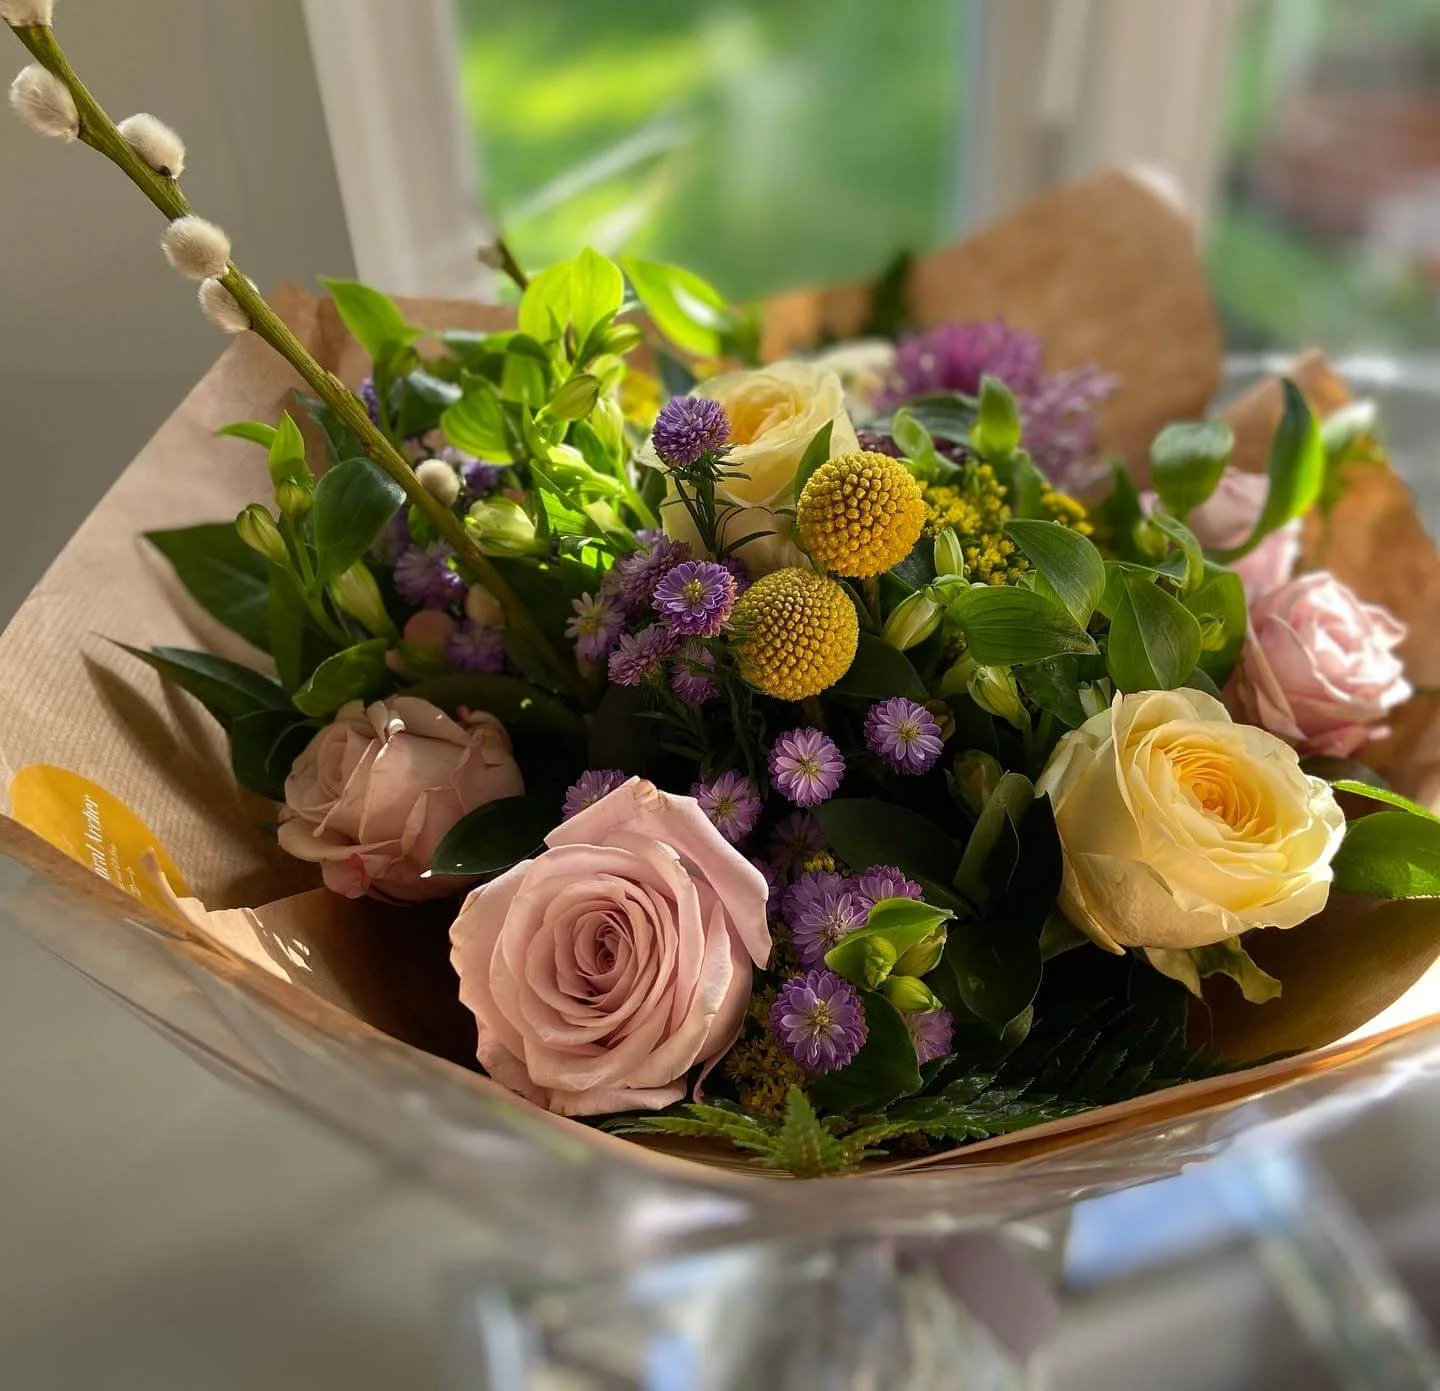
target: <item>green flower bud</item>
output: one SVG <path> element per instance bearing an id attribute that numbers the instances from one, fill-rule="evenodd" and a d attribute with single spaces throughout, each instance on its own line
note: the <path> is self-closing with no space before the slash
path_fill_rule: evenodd
<path id="1" fill-rule="evenodd" d="M 882 634 L 885 641 L 902 651 L 918 645 L 938 630 L 945 610 L 924 590 L 920 590 L 908 596 L 894 609 L 885 622 Z"/>
<path id="2" fill-rule="evenodd" d="M 943 954 L 947 938 L 947 930 L 943 926 L 906 951 L 895 964 L 892 977 L 923 977 L 938 965 Z"/>
<path id="3" fill-rule="evenodd" d="M 389 637 L 396 631 L 387 612 L 377 583 L 372 573 L 362 561 L 356 561 L 340 576 L 328 586 L 330 596 L 341 610 L 358 620 L 369 632 L 378 637 Z"/>
<path id="4" fill-rule="evenodd" d="M 613 397 L 602 395 L 591 414 L 588 423 L 609 455 L 616 459 L 625 454 L 625 426 L 623 413 L 619 404 Z"/>
<path id="5" fill-rule="evenodd" d="M 274 563 L 284 565 L 289 564 L 289 553 L 275 520 L 267 509 L 259 503 L 249 504 L 238 516 L 235 524 L 242 541 Z"/>
<path id="6" fill-rule="evenodd" d="M 998 786 L 1004 771 L 995 757 L 980 750 L 969 750 L 958 755 L 952 766 L 952 786 L 963 801 L 967 809 L 978 816 Z"/>
<path id="7" fill-rule="evenodd" d="M 555 419 L 564 420 L 580 420 L 589 415 L 599 397 L 600 383 L 597 377 L 588 373 L 582 373 L 573 377 L 562 385 L 544 408 L 544 413 Z"/>
<path id="8" fill-rule="evenodd" d="M 914 977 L 896 974 L 889 977 L 881 987 L 887 1000 L 901 1010 L 919 1013 L 929 1012 L 943 1007 L 941 1002 L 922 981 Z"/>
<path id="9" fill-rule="evenodd" d="M 1227 630 L 1224 621 L 1216 615 L 1208 615 L 1200 621 L 1202 651 L 1218 652 L 1226 646 Z"/>
<path id="10" fill-rule="evenodd" d="M 993 666 L 977 666 L 966 687 L 972 699 L 985 711 L 1008 722 L 1018 730 L 1025 730 L 1029 725 L 1029 717 L 1024 707 L 1013 675 L 1008 668 Z"/>
<path id="11" fill-rule="evenodd" d="M 607 353 L 593 359 L 587 368 L 588 372 L 598 379 L 601 396 L 616 391 L 626 374 L 627 368 L 622 358 L 614 354 Z"/>
<path id="12" fill-rule="evenodd" d="M 965 572 L 965 563 L 961 539 L 953 528 L 947 527 L 936 536 L 934 543 L 934 563 L 937 576 L 963 576 Z"/>
<path id="13" fill-rule="evenodd" d="M 467 526 L 483 552 L 490 555 L 511 555 L 536 553 L 538 546 L 534 522 L 521 506 L 512 499 L 502 497 L 477 502 L 468 513 Z"/>
<path id="14" fill-rule="evenodd" d="M 887 979 L 897 960 L 897 953 L 892 943 L 882 936 L 875 936 L 865 939 L 862 945 L 863 961 L 861 972 L 865 987 L 872 989 L 879 988 Z"/>
<path id="15" fill-rule="evenodd" d="M 284 514 L 291 519 L 299 519 L 308 512 L 313 502 L 314 486 L 308 474 L 284 478 L 275 483 L 275 495 L 277 503 Z"/>
<path id="16" fill-rule="evenodd" d="M 631 351 L 641 342 L 643 335 L 638 325 L 631 323 L 614 323 L 606 331 L 601 340 L 601 350 L 609 354 L 622 355 Z"/>
<path id="17" fill-rule="evenodd" d="M 1142 519 L 1134 524 L 1132 531 L 1132 539 L 1137 550 L 1146 557 L 1153 560 L 1158 560 L 1164 557 L 1169 545 L 1169 541 L 1164 531 L 1147 519 Z"/>

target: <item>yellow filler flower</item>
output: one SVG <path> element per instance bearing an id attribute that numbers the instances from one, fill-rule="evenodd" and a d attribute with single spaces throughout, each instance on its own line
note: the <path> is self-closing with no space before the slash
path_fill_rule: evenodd
<path id="1" fill-rule="evenodd" d="M 731 620 L 740 638 L 738 653 L 741 676 L 764 693 L 787 701 L 798 701 L 818 694 L 838 681 L 850 668 L 858 646 L 858 617 L 848 595 L 833 581 L 796 566 L 775 571 L 755 582 L 738 601 Z"/>
<path id="2" fill-rule="evenodd" d="M 880 574 L 905 559 L 919 540 L 926 518 L 926 506 L 919 486 L 900 461 L 879 453 L 860 451 L 838 456 L 821 465 L 805 485 L 797 505 L 797 525 L 801 542 L 812 559 L 845 577 L 866 578 Z"/>

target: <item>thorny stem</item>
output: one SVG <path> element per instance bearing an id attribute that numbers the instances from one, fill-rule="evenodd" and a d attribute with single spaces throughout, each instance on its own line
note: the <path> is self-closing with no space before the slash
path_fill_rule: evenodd
<path id="1" fill-rule="evenodd" d="M 587 705 L 593 702 L 593 688 L 583 682 L 574 666 L 553 645 L 500 572 L 480 550 L 458 517 L 423 488 L 408 461 L 374 424 L 359 400 L 335 375 L 322 368 L 232 261 L 220 280 L 248 315 L 254 332 L 286 360 L 317 395 L 328 403 L 361 439 L 368 455 L 404 492 L 454 550 L 464 577 L 487 586 L 504 609 L 508 626 L 545 660 L 565 687 Z M 52 29 L 47 26 L 14 26 L 13 31 L 38 62 L 68 86 L 80 118 L 79 139 L 118 166 L 170 221 L 191 213 L 191 205 L 174 180 L 155 172 L 130 146 L 69 64 Z M 513 263 L 502 243 L 503 254 Z"/>

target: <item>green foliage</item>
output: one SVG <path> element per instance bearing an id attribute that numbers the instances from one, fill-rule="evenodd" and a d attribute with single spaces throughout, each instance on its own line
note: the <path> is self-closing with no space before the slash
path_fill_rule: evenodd
<path id="1" fill-rule="evenodd" d="M 831 438 L 833 429 L 833 421 L 826 421 L 811 439 L 798 465 L 795 477 L 794 492 L 797 501 L 815 471 L 829 459 Z"/>
<path id="2" fill-rule="evenodd" d="M 1202 656 L 1201 628 L 1195 617 L 1180 601 L 1146 576 L 1126 574 L 1120 601 L 1113 618 L 1107 645 L 1107 668 L 1118 689 L 1127 692 L 1176 688 L 1184 683 Z"/>
<path id="3" fill-rule="evenodd" d="M 1183 598 L 1183 604 L 1202 626 L 1203 649 L 1198 664 L 1217 686 L 1224 687 L 1242 651 L 1248 625 L 1247 606 L 1242 580 L 1232 571 L 1207 562 L 1200 584 Z M 1205 634 L 1208 627 L 1212 635 L 1207 639 Z"/>
<path id="4" fill-rule="evenodd" d="M 1012 394 L 1001 380 L 987 375 L 982 377 L 980 388 L 977 419 L 972 431 L 971 438 L 977 450 L 987 459 L 1002 459 L 1010 455 L 1018 448 L 1021 438 L 1021 423 L 1017 405 Z"/>
<path id="5" fill-rule="evenodd" d="M 1222 419 L 1195 422 L 1178 422 L 1164 427 L 1151 446 L 1151 481 L 1162 502 L 1176 516 L 1182 518 L 1209 498 L 1216 488 L 1233 452 L 1234 440 L 1232 427 Z"/>
<path id="6" fill-rule="evenodd" d="M 964 634 L 970 656 L 981 665 L 1004 666 L 1038 661 L 1066 653 L 1093 654 L 1098 650 L 1094 641 L 1061 605 L 1030 589 L 1014 586 L 973 585 L 955 593 L 947 610 L 946 621 Z"/>
<path id="7" fill-rule="evenodd" d="M 340 317 L 351 334 L 377 365 L 397 346 L 407 345 L 420 336 L 420 330 L 407 324 L 397 305 L 386 295 L 361 282 L 321 277 L 322 282 L 331 294 Z"/>
<path id="8" fill-rule="evenodd" d="M 845 675 L 828 694 L 871 700 L 880 700 L 899 695 L 921 702 L 928 700 L 928 692 L 912 664 L 905 654 L 879 636 L 869 633 L 861 633 L 855 658 Z"/>
<path id="9" fill-rule="evenodd" d="M 1198 948 L 1185 950 L 1146 949 L 1145 957 L 1156 970 L 1182 984 L 1197 998 L 1202 997 L 1202 980 L 1213 975 L 1226 975 L 1236 982 L 1245 1000 L 1253 1004 L 1261 1004 L 1278 997 L 1282 992 L 1281 982 L 1262 970 L 1253 960 L 1238 937 Z"/>
<path id="10" fill-rule="evenodd" d="M 275 427 L 265 423 L 256 421 L 239 421 L 222 426 L 215 431 L 216 436 L 238 438 L 259 445 L 268 451 L 274 440 L 276 433 Z"/>
<path id="11" fill-rule="evenodd" d="M 1081 630 L 1087 625 L 1104 592 L 1106 580 L 1104 561 L 1096 547 L 1077 531 L 1052 521 L 1021 520 L 1008 522 L 1004 531 L 1019 545 L 1038 573 L 1045 578 Z"/>
<path id="12" fill-rule="evenodd" d="M 263 651 L 271 650 L 267 613 L 270 564 L 240 538 L 233 523 L 213 523 L 172 530 L 145 532 L 145 537 L 165 557 L 188 592 L 213 617 Z"/>
<path id="13" fill-rule="evenodd" d="M 291 702 L 280 685 L 247 667 L 212 654 L 167 647 L 157 647 L 149 651 L 124 644 L 116 644 L 150 666 L 164 677 L 199 700 L 224 728 L 229 729 L 233 721 L 260 711 L 292 711 Z"/>
<path id="14" fill-rule="evenodd" d="M 1430 815 L 1397 809 L 1373 813 L 1351 821 L 1333 864 L 1336 888 L 1385 899 L 1440 898 L 1440 821 Z"/>
<path id="15" fill-rule="evenodd" d="M 908 808 L 870 799 L 830 798 L 813 810 L 824 836 L 838 857 L 859 872 L 877 864 L 894 865 L 926 887 L 928 897 L 933 886 L 942 886 L 942 895 L 934 900 L 943 906 L 954 907 L 953 895 L 945 891 L 960 860 L 960 849 L 945 832 L 922 815 Z"/>
<path id="16" fill-rule="evenodd" d="M 432 858 L 431 868 L 435 874 L 475 876 L 495 873 L 506 869 L 541 848 L 545 838 L 559 823 L 556 803 L 546 798 L 531 796 L 514 796 L 486 803 L 462 817 L 441 841 Z"/>
<path id="17" fill-rule="evenodd" d="M 620 263 L 636 295 L 661 333 L 679 348 L 699 357 L 719 357 L 725 350 L 732 323 L 726 299 L 699 276 L 681 267 L 625 256 Z"/>
<path id="18" fill-rule="evenodd" d="M 947 439 L 957 443 L 968 441 L 977 421 L 978 403 L 974 398 L 958 393 L 935 393 L 914 398 L 907 402 L 904 409 L 909 419 L 931 436 Z"/>
<path id="19" fill-rule="evenodd" d="M 852 1116 L 883 1107 L 899 1098 L 918 1092 L 922 1085 L 913 1042 L 901 1013 L 882 995 L 874 992 L 861 992 L 867 1026 L 866 1042 L 846 1066 L 813 1079 L 808 1090 L 816 1105 L 835 1115 Z"/>
<path id="20" fill-rule="evenodd" d="M 1270 485 L 1265 505 L 1252 533 L 1240 547 L 1221 554 L 1220 559 L 1230 563 L 1251 552 L 1265 537 L 1311 509 L 1319 497 L 1325 481 L 1326 457 L 1319 424 L 1296 385 L 1288 379 L 1282 379 L 1284 405 L 1280 423 L 1271 446 L 1268 465 Z"/>
<path id="21" fill-rule="evenodd" d="M 404 500 L 404 491 L 368 458 L 356 458 L 342 462 L 324 473 L 315 490 L 312 514 L 317 561 L 316 582 L 323 585 L 339 577 L 365 555 L 386 523 L 392 518 Z"/>
<path id="22" fill-rule="evenodd" d="M 304 720 L 293 711 L 275 710 L 260 710 L 233 720 L 229 732 L 232 771 L 238 782 L 250 790 L 273 801 L 284 801 L 284 782 L 295 760 L 314 736 L 317 724 Z"/>
<path id="23" fill-rule="evenodd" d="M 352 699 L 370 700 L 385 694 L 394 687 L 394 678 L 386 665 L 385 657 L 389 643 L 387 638 L 376 638 L 352 646 L 328 656 L 319 663 L 292 697 L 294 706 L 306 714 L 318 717 L 329 716 Z"/>
<path id="24" fill-rule="evenodd" d="M 878 989 L 900 957 L 930 936 L 951 917 L 951 909 L 937 909 L 907 898 L 880 901 L 871 908 L 865 925 L 849 933 L 825 955 L 825 962 L 829 968 L 863 989 Z"/>

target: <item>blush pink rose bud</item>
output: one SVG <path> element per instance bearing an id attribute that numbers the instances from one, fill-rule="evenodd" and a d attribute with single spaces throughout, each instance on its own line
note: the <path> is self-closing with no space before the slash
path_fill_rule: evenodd
<path id="1" fill-rule="evenodd" d="M 555 1113 L 576 1116 L 665 1107 L 684 1097 L 686 1075 L 694 1066 L 712 1067 L 737 1038 L 752 991 L 752 967 L 766 965 L 772 947 L 765 914 L 769 891 L 764 875 L 722 837 L 692 798 L 664 793 L 649 782 L 633 778 L 547 835 L 545 851 L 470 893 L 451 929 L 452 963 L 460 979 L 460 996 L 478 1023 L 478 1058 L 494 1080 Z"/>
<path id="2" fill-rule="evenodd" d="M 278 837 L 283 849 L 300 859 L 320 864 L 327 888 L 351 898 L 372 894 L 400 901 L 416 901 L 453 895 L 460 886 L 453 877 L 422 878 L 441 839 L 466 813 L 488 802 L 523 794 L 524 784 L 503 725 L 488 712 L 469 715 L 464 727 L 426 700 L 400 695 L 366 706 L 359 700 L 347 703 L 297 758 L 287 779 Z"/>
<path id="3" fill-rule="evenodd" d="M 1250 602 L 1250 630 L 1239 667 L 1227 688 L 1226 699 L 1239 718 L 1257 724 L 1287 740 L 1303 753 L 1350 757 L 1369 740 L 1388 733 L 1378 722 L 1413 693 L 1396 650 L 1406 635 L 1406 627 L 1381 607 L 1365 603 L 1329 572 L 1315 572 L 1294 580 Z"/>

